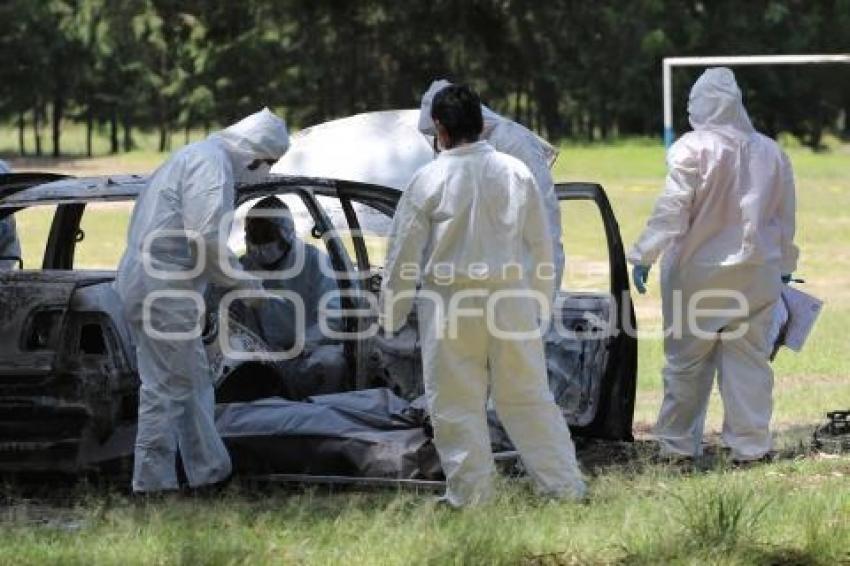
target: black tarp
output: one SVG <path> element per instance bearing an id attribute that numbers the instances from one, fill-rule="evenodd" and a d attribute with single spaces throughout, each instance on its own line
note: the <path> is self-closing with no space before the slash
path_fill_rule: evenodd
<path id="1" fill-rule="evenodd" d="M 437 455 L 428 433 L 427 414 L 420 408 L 396 396 L 388 389 L 370 389 L 310 397 L 303 401 L 292 401 L 280 398 L 271 398 L 242 403 L 219 404 L 216 409 L 216 425 L 231 454 L 235 472 L 326 475 L 434 480 L 443 478 Z"/>

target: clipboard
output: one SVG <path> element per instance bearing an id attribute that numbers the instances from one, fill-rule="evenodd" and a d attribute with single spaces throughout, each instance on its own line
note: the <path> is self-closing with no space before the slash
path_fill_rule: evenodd
<path id="1" fill-rule="evenodd" d="M 781 294 L 781 298 L 774 314 L 774 322 L 771 330 L 774 346 L 770 360 L 774 359 L 780 347 L 784 346 L 796 352 L 800 352 L 809 336 L 823 308 L 823 301 L 794 287 L 784 285 Z"/>

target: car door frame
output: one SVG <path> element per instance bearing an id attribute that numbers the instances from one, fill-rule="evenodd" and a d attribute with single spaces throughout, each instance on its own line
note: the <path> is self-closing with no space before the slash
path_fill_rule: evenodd
<path id="1" fill-rule="evenodd" d="M 631 296 L 626 257 L 618 222 L 606 193 L 600 184 L 586 182 L 556 183 L 555 190 L 559 202 L 583 200 L 594 202 L 598 208 L 604 228 L 607 242 L 609 263 L 610 293 L 615 308 L 609 322 L 614 322 L 614 327 L 609 329 L 608 342 L 608 362 L 601 378 L 597 411 L 591 423 L 573 429 L 577 435 L 630 441 L 634 438 L 632 433 L 637 377 L 637 330 L 635 313 Z M 564 234 L 568 236 L 570 226 L 564 225 Z"/>
<path id="2" fill-rule="evenodd" d="M 607 340 L 608 361 L 600 378 L 599 396 L 595 415 L 587 425 L 571 427 L 577 435 L 610 439 L 631 441 L 637 376 L 637 355 L 636 320 L 630 293 L 630 284 L 624 248 L 618 222 L 603 187 L 599 184 L 583 182 L 556 183 L 556 195 L 559 201 L 582 200 L 594 202 L 599 210 L 604 228 L 608 250 L 611 298 L 616 314 L 610 318 L 614 325 Z M 350 182 L 337 182 L 337 195 L 342 200 L 361 202 L 387 214 L 392 218 L 402 192 L 391 188 Z M 354 233 L 355 249 L 369 259 L 360 233 Z M 364 259 L 357 257 L 358 266 L 364 264 Z M 569 235 L 569 227 L 565 226 L 565 234 Z"/>

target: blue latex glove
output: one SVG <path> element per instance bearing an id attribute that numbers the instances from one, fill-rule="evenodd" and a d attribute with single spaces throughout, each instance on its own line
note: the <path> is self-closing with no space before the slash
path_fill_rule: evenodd
<path id="1" fill-rule="evenodd" d="M 635 265 L 632 272 L 634 284 L 637 290 L 641 294 L 646 294 L 646 285 L 651 266 Z"/>

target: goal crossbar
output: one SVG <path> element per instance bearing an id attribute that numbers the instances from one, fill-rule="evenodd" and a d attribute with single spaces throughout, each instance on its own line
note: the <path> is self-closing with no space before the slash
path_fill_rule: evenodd
<path id="1" fill-rule="evenodd" d="M 663 133 L 665 146 L 669 147 L 674 141 L 672 94 L 672 67 L 717 66 L 768 65 L 819 64 L 845 64 L 850 63 L 850 54 L 801 54 L 799 55 L 768 55 L 671 57 L 663 58 L 662 65 L 663 109 L 664 123 Z"/>

